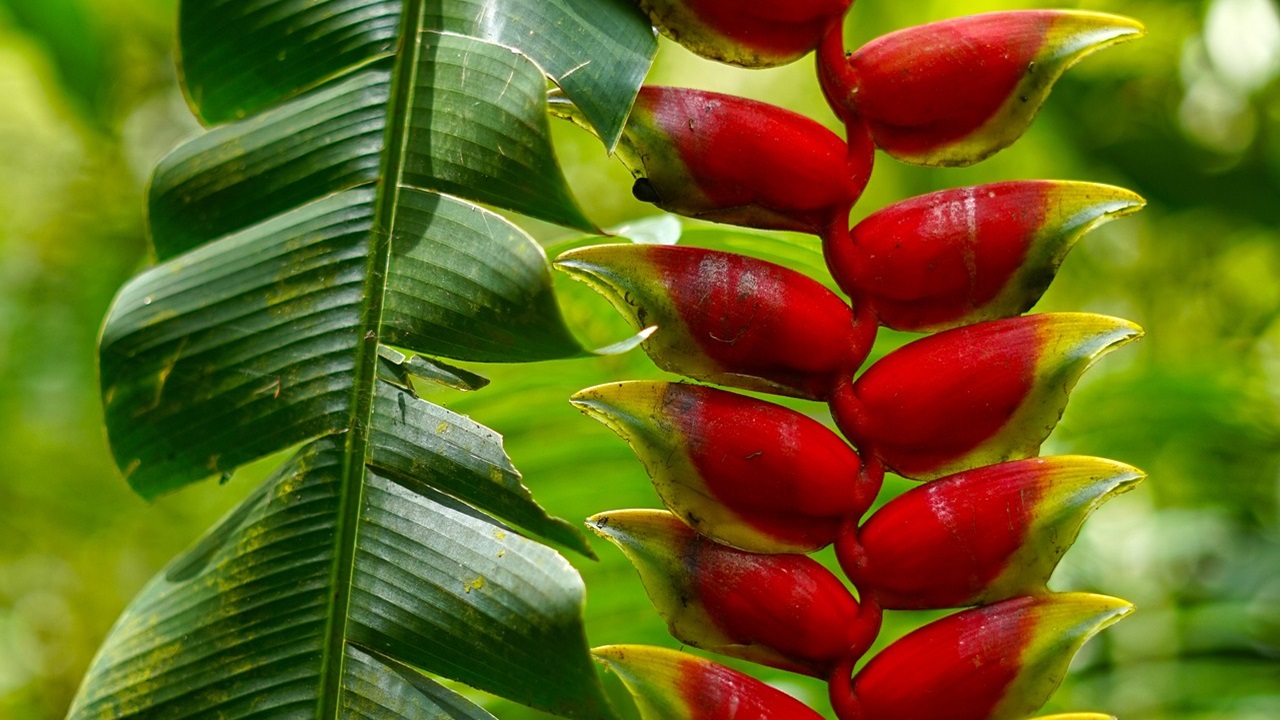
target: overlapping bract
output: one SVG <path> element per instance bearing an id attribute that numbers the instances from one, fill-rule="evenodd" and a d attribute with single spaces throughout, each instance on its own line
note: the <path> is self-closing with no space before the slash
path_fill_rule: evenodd
<path id="1" fill-rule="evenodd" d="M 839 380 L 856 370 L 866 358 L 878 327 L 865 311 L 857 315 L 838 295 L 802 273 L 746 256 L 691 247 L 617 244 L 582 248 L 560 255 L 555 265 L 601 292 L 638 328 L 659 327 L 642 345 L 660 367 L 692 378 L 737 387 L 813 399 L 828 399 Z M 803 323 L 794 322 L 797 314 L 807 318 Z"/>
<path id="2" fill-rule="evenodd" d="M 927 165 L 970 165 L 1007 146 L 1023 133 L 1063 71 L 1087 53 L 1141 34 L 1141 25 L 1123 17 L 1076 11 L 1003 12 L 951 20 L 892 33 L 846 55 L 839 16 L 850 3 L 816 0 L 790 5 L 703 0 L 643 0 L 662 31 L 709 57 L 752 66 L 783 63 L 815 47 L 822 90 L 847 128 L 846 143 L 801 117 L 765 104 L 695 90 L 645 88 L 624 132 L 622 158 L 637 178 L 636 197 L 692 217 L 758 228 L 794 230 L 821 236 L 827 265 L 851 306 L 803 275 L 742 256 L 692 248 L 601 246 L 571 251 L 556 264 L 600 291 L 639 328 L 657 326 L 644 346 L 659 367 L 698 380 L 826 402 L 851 447 L 815 419 L 766 401 L 685 383 L 616 383 L 583 390 L 572 402 L 625 438 L 643 461 L 670 512 L 630 510 L 601 513 L 588 522 L 629 556 L 673 635 L 689 645 L 827 679 L 833 707 L 840 718 L 1022 720 L 1044 703 L 1084 640 L 1132 610 L 1127 602 L 1093 594 L 1048 592 L 1046 582 L 1092 510 L 1143 479 L 1141 471 L 1114 461 L 1076 456 L 1037 458 L 1081 374 L 1101 356 L 1143 334 L 1129 321 L 1081 312 L 1028 315 L 1074 243 L 1102 222 L 1139 210 L 1143 199 L 1122 188 L 1072 181 L 1017 181 L 948 190 L 899 202 L 848 228 L 848 212 L 864 188 L 876 147 L 905 162 Z M 634 691 L 645 719 L 730 717 L 726 696 L 753 708 L 765 696 L 750 681 L 710 662 L 650 649 L 600 651 Z M 855 675 L 852 670 L 879 631 L 881 610 L 965 608 L 889 645 Z M 858 374 L 878 326 L 938 334 L 909 343 Z M 887 470 L 927 483 L 896 498 L 864 520 Z M 801 555 L 834 542 L 841 567 L 859 592 L 857 601 L 834 576 Z M 1106 716 L 1078 712 L 1055 720 L 1098 720 Z M 777 713 L 809 714 L 777 698 Z"/>
<path id="3" fill-rule="evenodd" d="M 1013 143 L 1026 130 L 1062 73 L 1081 58 L 1099 49 L 1142 35 L 1143 25 L 1126 17 L 1083 11 L 1043 10 L 988 13 L 927 24 L 894 32 L 874 40 L 846 57 L 838 26 L 826 37 L 818 66 L 820 80 L 829 101 L 844 120 L 865 123 L 878 147 L 901 161 L 930 166 L 953 166 L 974 164 Z"/>
<path id="4" fill-rule="evenodd" d="M 941 191 L 895 203 L 867 217 L 846 233 L 827 234 L 823 249 L 833 276 L 846 293 L 869 304 L 881 324 L 901 331 L 933 331 L 1020 314 L 1030 309 L 1048 286 L 1064 257 L 1083 235 L 1104 222 L 1136 211 L 1145 204 L 1139 196 L 1121 188 L 1091 183 L 1060 181 L 1016 181 Z"/>
<path id="5" fill-rule="evenodd" d="M 723 62 L 748 67 L 771 67 L 792 62 L 815 48 L 828 28 L 841 22 L 852 0 L 701 0 L 638 0 L 661 32 L 699 55 Z"/>
<path id="6" fill-rule="evenodd" d="M 577 393 L 571 401 L 585 413 L 599 420 L 626 439 L 645 465 L 666 506 L 706 537 L 738 548 L 761 553 L 812 552 L 833 543 L 846 517 L 860 517 L 875 497 L 860 476 L 875 469 L 865 467 L 856 452 L 822 424 L 805 415 L 771 403 L 704 386 L 658 382 L 629 382 L 597 386 Z"/>

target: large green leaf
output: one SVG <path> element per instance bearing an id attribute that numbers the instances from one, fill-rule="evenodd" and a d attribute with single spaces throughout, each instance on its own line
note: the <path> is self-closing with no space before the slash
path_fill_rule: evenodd
<path id="1" fill-rule="evenodd" d="M 402 10 L 401 0 L 261 0 L 252 4 L 236 0 L 207 0 L 183 3 L 179 22 L 185 85 L 191 101 L 201 118 L 214 124 L 255 113 L 317 85 L 355 65 L 394 54 Z M 425 8 L 424 27 L 482 39 L 517 49 L 538 64 L 574 100 L 611 149 L 616 143 L 637 91 L 656 51 L 656 35 L 638 6 L 626 0 L 434 0 Z"/>
<path id="2" fill-rule="evenodd" d="M 578 614 L 583 597 L 582 583 L 555 552 L 516 534 L 435 492 L 413 492 L 371 473 L 363 484 L 360 511 L 354 519 L 341 516 L 347 448 L 341 437 L 331 436 L 308 444 L 264 483 L 209 536 L 149 584 L 117 624 L 90 672 L 90 680 L 72 710 L 71 717 L 193 717 L 211 713 L 224 717 L 315 716 L 318 692 L 330 692 L 344 704 L 403 702 L 406 695 L 359 677 L 367 670 L 342 656 L 360 646 L 415 667 L 427 668 L 547 709 L 585 717 L 606 716 L 604 707 L 581 704 L 577 687 L 595 684 L 591 661 L 576 649 L 585 643 Z M 335 542 L 346 519 L 358 522 L 350 576 L 334 577 L 335 560 L 346 549 Z M 350 626 L 333 622 L 334 597 L 349 595 Z"/>
<path id="3" fill-rule="evenodd" d="M 114 628 L 81 689 L 71 717 L 486 717 L 482 711 L 431 681 L 428 672 L 565 717 L 612 717 L 586 646 L 581 579 L 563 558 L 527 535 L 592 555 L 579 530 L 548 515 L 533 499 L 493 431 L 417 396 L 414 378 L 464 389 L 484 388 L 484 378 L 423 356 L 510 362 L 581 356 L 585 351 L 563 323 L 544 252 L 525 232 L 472 200 L 591 230 L 568 190 L 551 149 L 545 107 L 546 70 L 585 104 L 599 103 L 601 123 L 620 122 L 652 52 L 652 31 L 623 0 L 485 3 L 347 0 L 183 0 L 181 34 L 185 81 L 205 120 L 231 120 L 181 146 L 160 164 L 152 183 L 150 215 L 158 265 L 129 282 L 114 302 L 101 337 L 101 374 L 108 436 L 118 463 L 137 492 L 150 498 L 293 447 L 291 458 L 220 525 L 146 587 Z M 501 32 L 492 13 L 524 8 L 542 29 L 522 46 L 524 32 Z"/>

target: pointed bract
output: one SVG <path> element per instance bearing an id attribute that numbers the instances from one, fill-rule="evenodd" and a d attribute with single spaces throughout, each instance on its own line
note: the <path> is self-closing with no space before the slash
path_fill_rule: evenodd
<path id="1" fill-rule="evenodd" d="M 1143 35 L 1143 25 L 1131 19 L 1107 14 L 1070 10 L 1029 10 L 980 14 L 908 28 L 874 39 L 845 59 L 841 53 L 823 52 L 820 71 L 826 94 L 843 118 L 857 117 L 869 127 L 877 146 L 900 160 L 921 165 L 952 166 L 973 164 L 1010 145 L 1026 130 L 1061 74 L 1078 60 L 1096 50 Z"/>
<path id="2" fill-rule="evenodd" d="M 657 647 L 616 645 L 596 648 L 592 651 L 598 660 L 619 676 L 633 697 L 643 720 L 821 720 L 819 714 L 794 698 L 750 676 L 719 664 L 690 654 Z"/>
<path id="3" fill-rule="evenodd" d="M 1145 203 L 1138 195 L 1121 188 L 1091 183 L 1062 181 L 1018 181 L 947 190 L 917 197 L 889 206 L 867 217 L 846 233 L 837 231 L 824 237 L 824 253 L 833 276 L 845 292 L 869 304 L 883 326 L 910 331 L 933 331 L 1021 314 L 1030 309 L 1047 288 L 1067 252 L 1086 232 L 1111 219 L 1135 212 Z"/>
<path id="4" fill-rule="evenodd" d="M 826 28 L 842 20 L 853 0 L 789 0 L 785 3 L 774 0 L 639 0 L 655 26 L 664 34 L 698 55 L 725 63 L 755 68 L 772 67 L 789 63 L 801 57 L 816 47 Z"/>
<path id="5" fill-rule="evenodd" d="M 1083 593 L 1065 593 L 1011 599 L 1000 603 L 955 614 L 929 624 L 901 638 L 872 658 L 853 680 L 854 695 L 864 717 L 879 720 L 918 720 L 922 718 L 946 718 L 950 720 L 1021 720 L 1040 707 L 1060 684 L 1071 658 L 1088 638 L 1130 613 L 1133 606 L 1120 599 Z"/>
<path id="6" fill-rule="evenodd" d="M 871 452 L 893 471 L 907 478 L 927 480 L 983 465 L 1034 456 L 1063 413 L 1070 390 L 1083 372 L 1104 354 L 1142 335 L 1141 328 L 1125 320 L 1086 313 L 1048 313 L 986 322 L 942 332 L 905 345 L 872 365 L 854 382 L 840 385 L 830 404 L 837 424 L 865 457 Z"/>
<path id="7" fill-rule="evenodd" d="M 832 543 L 844 518 L 860 516 L 873 500 L 858 481 L 863 468 L 857 453 L 835 433 L 806 415 L 772 403 L 705 386 L 660 382 L 630 382 L 602 385 L 579 392 L 571 399 L 574 405 L 624 437 L 643 462 L 666 506 L 705 536 L 722 543 L 758 553 L 808 553 Z"/>
<path id="8" fill-rule="evenodd" d="M 991 603 L 1011 597 L 1044 593 L 1048 579 L 1090 513 L 1108 499 L 1133 488 L 1144 476 L 1138 469 L 1114 461 L 1077 456 L 1026 459 L 979 468 L 943 478 L 906 492 L 881 508 L 854 534 L 843 535 L 836 545 L 842 567 L 865 599 L 871 598 L 887 609 L 932 609 Z"/>
<path id="9" fill-rule="evenodd" d="M 859 605 L 837 577 L 806 556 L 751 554 L 706 540 L 670 512 L 651 510 L 622 510 L 598 514 L 587 520 L 591 529 L 620 547 L 636 567 L 650 597 L 674 637 L 689 645 L 787 670 L 823 678 L 844 656 L 868 643 L 867 628 L 857 622 Z"/>
<path id="10" fill-rule="evenodd" d="M 571 250 L 558 258 L 555 266 L 592 286 L 614 304 L 637 328 L 656 325 L 658 329 L 642 345 L 659 367 L 691 378 L 738 387 L 814 399 L 827 399 L 839 377 L 852 373 L 866 357 L 878 326 L 866 311 L 857 316 L 840 297 L 804 274 L 764 261 L 740 255 L 691 247 L 617 244 Z"/>
<path id="11" fill-rule="evenodd" d="M 634 196 L 673 213 L 706 220 L 755 228 L 820 232 L 838 220 L 846 220 L 850 209 L 860 196 L 870 176 L 874 155 L 871 143 L 858 143 L 852 151 L 840 137 L 810 118 L 773 105 L 730 95 L 685 88 L 646 86 L 641 89 L 616 152 L 635 177 Z M 557 96 L 550 105 L 552 113 L 584 125 L 575 108 Z"/>

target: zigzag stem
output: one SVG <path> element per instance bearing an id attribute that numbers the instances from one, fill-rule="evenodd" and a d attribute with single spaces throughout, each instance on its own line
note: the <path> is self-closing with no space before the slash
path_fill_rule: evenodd
<path id="1" fill-rule="evenodd" d="M 828 677 L 828 688 L 829 700 L 839 720 L 864 720 L 864 713 L 854 692 L 852 680 L 854 667 L 870 648 L 878 636 L 882 626 L 883 614 L 879 604 L 872 600 L 861 598 L 859 613 L 855 621 L 856 642 L 850 649 L 849 654 L 836 665 Z"/>

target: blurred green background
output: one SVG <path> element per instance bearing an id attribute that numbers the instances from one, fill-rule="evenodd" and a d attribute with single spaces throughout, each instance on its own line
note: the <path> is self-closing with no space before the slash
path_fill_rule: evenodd
<path id="1" fill-rule="evenodd" d="M 1149 331 L 1145 341 L 1109 357 L 1083 381 L 1045 453 L 1075 452 L 1112 457 L 1147 469 L 1150 480 L 1097 513 L 1055 577 L 1053 588 L 1102 591 L 1133 600 L 1140 612 L 1088 645 L 1050 708 L 1109 711 L 1133 719 L 1280 719 L 1280 549 L 1280 93 L 1280 12 L 1274 0 L 1102 0 L 1057 5 L 1131 14 L 1148 24 L 1148 38 L 1092 57 L 1068 73 L 1029 134 L 1012 148 L 973 169 L 944 171 L 907 168 L 882 157 L 858 216 L 901 198 L 944 187 L 1017 178 L 1067 178 L 1123 184 L 1149 198 L 1148 210 L 1093 232 L 1072 254 L 1040 309 L 1099 311 L 1131 318 Z M 147 263 L 142 197 L 150 167 L 175 142 L 198 131 L 177 88 L 173 58 L 175 0 L 0 0 L 0 428 L 0 718 L 61 718 L 96 647 L 119 612 L 146 579 L 240 498 L 269 464 L 244 470 L 225 486 L 212 482 L 149 505 L 131 494 L 115 470 L 103 437 L 95 367 L 95 335 L 116 288 Z M 529 485 L 552 512 L 575 520 L 602 509 L 658 504 L 641 468 L 621 442 L 571 409 L 564 400 L 575 389 L 612 379 L 659 375 L 641 354 L 619 358 L 482 369 L 495 383 L 475 395 L 432 397 L 500 430 Z M 835 125 L 817 90 L 809 60 L 778 70 L 751 72 L 709 64 L 664 41 L 650 82 L 698 86 L 769 100 Z M 632 572 L 612 548 L 600 544 L 601 564 L 573 558 L 588 581 L 588 629 L 593 643 L 648 642 L 671 645 Z M 566 172 L 592 217 L 607 226 L 652 213 L 629 196 L 629 175 L 591 138 L 568 125 L 555 129 Z M 1025 1 L 857 1 L 848 26 L 851 46 L 898 27 L 978 11 L 1052 5 Z M 604 342 L 624 332 L 605 305 L 566 281 L 565 310 L 584 337 Z M 722 235 L 716 239 L 764 256 L 813 265 L 816 243 L 799 237 L 762 240 Z M 767 677 L 821 707 L 817 685 L 774 673 Z M 886 638 L 922 621 L 906 613 L 892 616 Z M 494 702 L 500 718 L 531 715 Z M 555 229 L 527 223 L 540 238 L 555 240 Z"/>

